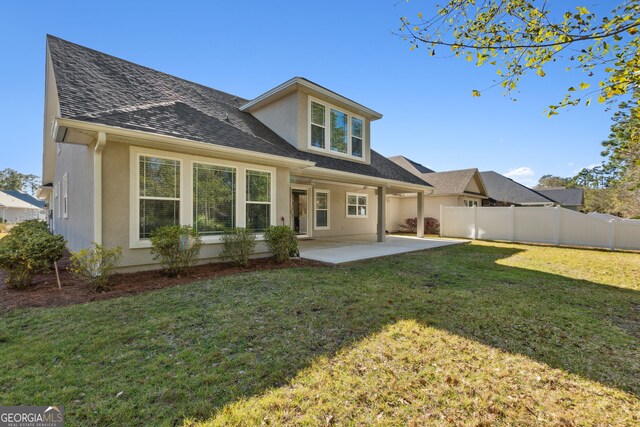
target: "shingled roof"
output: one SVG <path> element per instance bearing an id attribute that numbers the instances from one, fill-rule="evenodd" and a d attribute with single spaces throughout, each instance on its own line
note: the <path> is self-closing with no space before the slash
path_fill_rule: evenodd
<path id="1" fill-rule="evenodd" d="M 582 188 L 568 188 L 560 187 L 558 188 L 551 188 L 537 189 L 536 191 L 548 198 L 549 198 L 557 202 L 562 206 L 582 206 L 584 203 L 584 193 Z"/>
<path id="2" fill-rule="evenodd" d="M 48 35 L 47 41 L 56 81 L 62 117 L 128 129 L 149 132 L 201 142 L 290 158 L 315 162 L 317 167 L 427 186 L 423 180 L 398 166 L 372 149 L 370 165 L 299 151 L 249 113 L 240 111 L 239 107 L 246 104 L 248 100 L 127 61 Z"/>
<path id="3" fill-rule="evenodd" d="M 505 176 L 493 171 L 486 171 L 480 173 L 484 182 L 489 198 L 506 204 L 523 205 L 542 205 L 555 203 L 555 201 L 548 198 L 536 191 L 516 182 Z"/>
<path id="4" fill-rule="evenodd" d="M 425 173 L 431 173 L 435 172 L 435 171 L 427 167 L 404 156 L 399 155 L 397 156 L 392 156 L 388 159 L 405 169 L 413 173 L 416 175 L 420 176 Z"/>

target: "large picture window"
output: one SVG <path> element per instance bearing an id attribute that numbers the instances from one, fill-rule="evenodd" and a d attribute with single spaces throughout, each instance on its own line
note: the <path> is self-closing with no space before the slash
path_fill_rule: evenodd
<path id="1" fill-rule="evenodd" d="M 329 229 L 329 192 L 326 190 L 315 190 L 315 229 Z"/>
<path id="2" fill-rule="evenodd" d="M 335 154 L 364 159 L 364 147 L 365 143 L 364 128 L 364 119 L 343 111 L 337 108 L 319 101 L 310 100 L 309 107 L 309 147 L 315 150 L 324 150 Z"/>
<path id="3" fill-rule="evenodd" d="M 149 238 L 152 231 L 159 227 L 167 225 L 175 225 L 180 223 L 180 161 L 155 157 L 139 156 L 139 238 L 144 239 Z"/>
<path id="4" fill-rule="evenodd" d="M 356 218 L 366 218 L 368 215 L 368 196 L 365 194 L 347 193 L 347 217 Z"/>
<path id="5" fill-rule="evenodd" d="M 264 231 L 271 223 L 271 173 L 267 172 L 252 170 L 246 170 L 246 227 L 257 232 Z"/>
<path id="6" fill-rule="evenodd" d="M 236 172 L 234 168 L 209 165 L 208 164 L 194 163 L 193 168 L 193 225 L 201 235 L 213 235 L 223 233 L 225 229 L 235 227 L 236 185 Z"/>

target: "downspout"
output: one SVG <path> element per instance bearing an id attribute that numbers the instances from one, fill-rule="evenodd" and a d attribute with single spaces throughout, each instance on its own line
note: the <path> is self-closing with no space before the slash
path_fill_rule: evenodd
<path id="1" fill-rule="evenodd" d="M 93 209 L 94 215 L 93 221 L 94 225 L 94 234 L 93 241 L 97 244 L 102 244 L 102 215 L 103 211 L 102 206 L 102 153 L 106 143 L 106 134 L 103 132 L 99 132 L 94 149 L 93 164 L 93 175 L 94 189 L 93 193 L 94 197 L 93 203 L 94 211 Z"/>

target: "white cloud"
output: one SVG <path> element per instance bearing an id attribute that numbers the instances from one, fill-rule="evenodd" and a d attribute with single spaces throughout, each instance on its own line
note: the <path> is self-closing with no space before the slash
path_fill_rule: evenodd
<path id="1" fill-rule="evenodd" d="M 533 186 L 537 184 L 537 180 L 533 178 L 536 173 L 529 167 L 524 166 L 516 168 L 504 173 L 505 176 L 510 178 L 526 186 Z"/>

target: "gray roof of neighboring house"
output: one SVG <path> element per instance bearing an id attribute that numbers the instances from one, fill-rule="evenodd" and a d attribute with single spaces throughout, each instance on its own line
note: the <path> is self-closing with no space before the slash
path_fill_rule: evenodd
<path id="1" fill-rule="evenodd" d="M 433 173 L 435 171 L 427 167 L 404 156 L 399 155 L 395 156 L 388 157 L 388 159 L 402 167 L 407 170 L 411 172 L 412 170 L 416 172 L 416 174 Z"/>
<path id="2" fill-rule="evenodd" d="M 26 193 L 16 190 L 3 190 L 1 191 L 24 202 L 28 203 L 37 207 L 41 209 L 44 209 L 45 202 L 34 197 Z"/>
<path id="3" fill-rule="evenodd" d="M 424 180 L 425 180 L 434 187 L 433 195 L 456 194 L 469 193 L 465 189 L 478 171 L 477 169 L 465 169 L 460 170 L 426 173 L 422 175 Z"/>
<path id="4" fill-rule="evenodd" d="M 582 188 L 569 188 L 559 187 L 557 188 L 548 188 L 536 189 L 537 192 L 557 202 L 562 206 L 582 206 L 584 203 L 584 193 Z"/>
<path id="5" fill-rule="evenodd" d="M 62 117 L 129 129 L 150 132 L 207 143 L 314 162 L 317 167 L 427 186 L 423 180 L 398 166 L 372 149 L 370 165 L 299 151 L 249 113 L 240 111 L 239 107 L 246 104 L 248 100 L 139 65 L 48 35 L 47 40 L 55 75 Z"/>
<path id="6" fill-rule="evenodd" d="M 556 203 L 554 201 L 536 191 L 516 182 L 505 176 L 493 171 L 479 172 L 485 185 L 489 198 L 500 202 L 520 205 L 533 204 L 545 204 Z"/>

